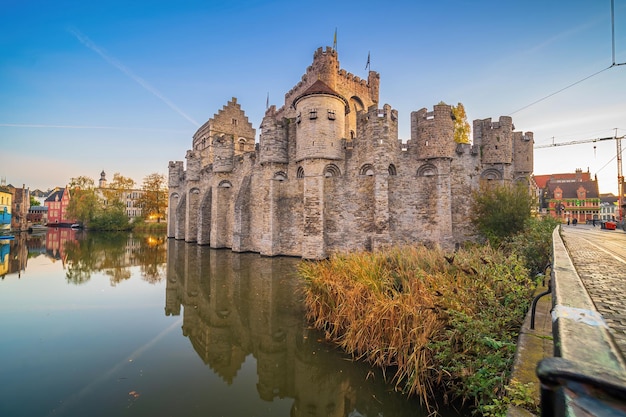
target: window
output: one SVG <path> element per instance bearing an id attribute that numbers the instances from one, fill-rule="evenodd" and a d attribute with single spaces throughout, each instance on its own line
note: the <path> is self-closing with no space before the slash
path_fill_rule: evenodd
<path id="1" fill-rule="evenodd" d="M 231 122 L 233 126 L 237 126 L 238 122 L 239 121 L 235 118 L 233 118 L 232 117 Z"/>
<path id="2" fill-rule="evenodd" d="M 324 177 L 327 177 L 325 178 L 340 176 L 341 174 L 340 170 L 337 166 L 333 164 L 330 164 L 325 167 L 324 172 Z"/>
<path id="3" fill-rule="evenodd" d="M 317 110 L 315 109 L 313 109 L 309 111 L 309 119 L 316 119 L 317 117 Z"/>
<path id="4" fill-rule="evenodd" d="M 298 125 L 301 121 L 301 113 L 298 113 L 296 117 L 296 123 L 298 123 Z"/>
<path id="5" fill-rule="evenodd" d="M 334 110 L 328 110 L 328 119 L 331 120 L 335 120 L 336 117 L 335 112 Z"/>
<path id="6" fill-rule="evenodd" d="M 370 164 L 366 164 L 362 166 L 359 173 L 360 175 L 369 176 L 373 176 L 374 174 L 374 169 L 372 165 Z"/>

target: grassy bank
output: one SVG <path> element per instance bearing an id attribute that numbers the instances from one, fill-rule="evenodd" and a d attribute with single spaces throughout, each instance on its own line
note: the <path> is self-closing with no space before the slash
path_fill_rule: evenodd
<path id="1" fill-rule="evenodd" d="M 439 249 L 420 247 L 391 248 L 385 251 L 370 253 L 338 254 L 324 262 L 301 262 L 300 273 L 306 283 L 305 299 L 308 317 L 315 327 L 324 331 L 327 340 L 337 344 L 356 358 L 383 368 L 396 387 L 409 395 L 418 395 L 427 406 L 436 392 L 467 401 L 479 412 L 484 413 L 493 400 L 504 395 L 515 351 L 515 343 L 535 286 L 522 258 L 486 246 L 462 249 L 454 253 L 446 253 Z"/>
<path id="2" fill-rule="evenodd" d="M 133 223 L 132 228 L 133 232 L 139 232 L 162 233 L 167 233 L 167 222 L 161 222 L 158 223 L 154 222 L 147 222 L 138 220 Z"/>

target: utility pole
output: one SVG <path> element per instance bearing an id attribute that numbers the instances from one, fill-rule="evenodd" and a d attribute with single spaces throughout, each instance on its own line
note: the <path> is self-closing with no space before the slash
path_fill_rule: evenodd
<path id="1" fill-rule="evenodd" d="M 617 166 L 618 174 L 617 178 L 618 182 L 618 216 L 617 220 L 619 224 L 623 227 L 623 206 L 622 208 L 623 200 L 623 181 L 624 179 L 622 171 L 622 158 L 621 139 L 624 137 L 617 137 L 617 129 L 615 129 L 615 137 L 617 149 Z"/>

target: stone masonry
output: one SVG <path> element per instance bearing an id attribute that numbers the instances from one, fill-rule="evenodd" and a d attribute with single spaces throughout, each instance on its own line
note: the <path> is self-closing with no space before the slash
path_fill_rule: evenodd
<path id="1" fill-rule="evenodd" d="M 472 191 L 477 189 L 482 181 L 495 181 L 500 183 L 527 182 L 533 167 L 533 133 L 515 132 L 511 117 L 502 116 L 496 123 L 488 119 L 474 121 L 473 144 L 461 144 L 454 141 L 454 122 L 451 105 L 437 104 L 431 112 L 424 108 L 411 114 L 411 139 L 403 144 L 398 138 L 398 113 L 387 104 L 378 107 L 380 74 L 370 70 L 366 81 L 340 68 L 336 50 L 329 47 L 315 51 L 312 64 L 294 88 L 285 95 L 282 107 L 269 106 L 260 127 L 259 143 L 255 144 L 255 131 L 234 97 L 197 131 L 186 157 L 186 167 L 181 160 L 169 163 L 169 204 L 168 237 L 217 248 L 229 248 L 237 252 L 257 252 L 267 256 L 284 255 L 320 260 L 337 251 L 376 250 L 383 246 L 422 243 L 452 248 L 475 237 L 469 220 Z"/>

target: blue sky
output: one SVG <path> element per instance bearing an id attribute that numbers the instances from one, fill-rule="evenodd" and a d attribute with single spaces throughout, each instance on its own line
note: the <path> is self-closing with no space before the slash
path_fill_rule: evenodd
<path id="1" fill-rule="evenodd" d="M 45 189 L 67 184 L 72 177 L 87 176 L 97 181 L 103 169 L 110 180 L 116 172 L 140 182 L 152 172 L 166 174 L 169 160 L 183 160 L 196 130 L 235 96 L 258 133 L 268 94 L 270 104 L 283 105 L 284 95 L 300 80 L 318 47 L 332 46 L 335 29 L 341 67 L 365 79 L 368 52 L 371 57 L 371 69 L 381 73 L 380 105 L 387 103 L 399 111 L 400 139 L 410 138 L 410 112 L 442 102 L 465 105 L 469 120 L 512 116 L 517 130 L 534 132 L 536 145 L 626 134 L 626 65 L 610 67 L 612 63 L 626 63 L 626 0 L 615 0 L 615 62 L 613 58 L 610 0 L 404 1 L 340 1 L 332 2 L 272 1 L 144 1 L 0 0 L 0 177 L 16 186 Z M 535 150 L 535 174 L 573 172 L 577 167 L 598 175 L 601 192 L 617 192 L 616 141 Z"/>

